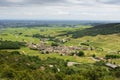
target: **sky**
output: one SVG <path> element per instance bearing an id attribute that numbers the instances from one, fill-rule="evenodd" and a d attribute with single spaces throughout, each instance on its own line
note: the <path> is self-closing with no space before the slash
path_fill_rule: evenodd
<path id="1" fill-rule="evenodd" d="M 37 20 L 111 20 L 120 21 L 120 0 L 0 0 L 0 19 L 18 19 Z"/>

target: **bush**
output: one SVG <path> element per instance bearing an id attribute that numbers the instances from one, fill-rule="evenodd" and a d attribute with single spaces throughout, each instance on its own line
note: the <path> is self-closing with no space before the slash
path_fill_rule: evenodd
<path id="1" fill-rule="evenodd" d="M 91 56 L 95 58 L 97 56 L 94 54 Z"/>
<path id="2" fill-rule="evenodd" d="M 70 56 L 74 56 L 74 54 L 76 53 L 72 52 L 68 55 Z"/>
<path id="3" fill-rule="evenodd" d="M 56 43 L 52 43 L 51 46 L 58 46 L 60 45 Z"/>
<path id="4" fill-rule="evenodd" d="M 47 38 L 43 35 L 37 34 L 33 34 L 33 37 L 38 38 Z"/>
<path id="5" fill-rule="evenodd" d="M 83 51 L 79 51 L 77 54 L 77 56 L 84 56 L 84 52 Z"/>
<path id="6" fill-rule="evenodd" d="M 90 46 L 89 43 L 85 42 L 86 43 L 81 43 L 81 45 Z"/>
<path id="7" fill-rule="evenodd" d="M 11 52 L 12 55 L 16 54 L 14 55 L 20 55 L 20 52 L 16 51 Z"/>
<path id="8" fill-rule="evenodd" d="M 4 70 L 1 75 L 2 79 L 3 78 L 13 79 L 14 77 L 14 72 L 12 70 L 8 69 L 6 70 Z"/>

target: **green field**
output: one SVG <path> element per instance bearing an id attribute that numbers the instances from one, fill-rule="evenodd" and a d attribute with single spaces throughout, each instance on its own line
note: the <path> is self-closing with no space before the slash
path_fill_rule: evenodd
<path id="1" fill-rule="evenodd" d="M 62 27 L 58 26 L 54 27 L 30 27 L 8 28 L 4 28 L 0 30 L 0 80 L 52 80 L 120 80 L 120 66 L 119 68 L 120 62 L 120 26 L 114 26 L 104 27 L 104 25 L 100 27 L 86 26 L 77 25 L 77 27 Z M 116 66 L 118 66 L 114 68 L 105 64 L 110 64 Z"/>
<path id="2" fill-rule="evenodd" d="M 85 42 L 88 41 L 89 41 L 90 46 L 95 47 L 102 48 L 103 50 L 104 51 L 96 50 L 91 50 L 93 51 L 88 50 L 84 50 L 85 54 L 85 57 L 79 57 L 69 56 L 65 55 L 67 56 L 62 56 L 56 53 L 46 54 L 42 54 L 38 51 L 28 49 L 30 48 L 24 47 L 23 47 L 17 51 L 23 52 L 27 55 L 32 55 L 30 56 L 36 55 L 40 57 L 42 59 L 46 59 L 48 57 L 54 57 L 66 60 L 78 62 L 91 63 L 96 62 L 94 61 L 90 58 L 88 57 L 90 57 L 94 54 L 99 57 L 105 57 L 106 54 L 109 54 L 109 52 L 114 52 L 120 50 L 120 39 L 119 34 L 111 34 L 103 35 L 99 34 L 95 36 L 88 36 L 88 35 L 81 37 L 76 38 L 72 38 L 72 35 L 74 34 L 68 34 L 66 35 L 67 32 L 74 32 L 80 30 L 78 31 L 83 31 L 89 28 L 92 28 L 92 26 L 81 26 L 79 27 L 74 28 L 68 27 L 65 28 L 61 27 L 40 27 L 28 28 L 24 27 L 18 28 L 7 28 L 0 30 L 1 34 L 0 32 L 0 37 L 2 40 L 15 41 L 31 43 L 39 44 L 40 43 L 40 39 L 39 38 L 31 37 L 35 34 L 38 34 L 46 36 L 51 36 L 58 39 L 62 40 L 63 39 L 69 38 L 70 40 L 63 44 L 61 45 L 70 46 L 80 46 L 80 44 Z M 48 40 L 46 41 L 49 46 L 52 42 L 55 42 L 53 41 L 48 41 Z M 118 60 L 114 60 L 112 61 L 118 61 L 116 62 L 120 64 L 120 61 Z"/>

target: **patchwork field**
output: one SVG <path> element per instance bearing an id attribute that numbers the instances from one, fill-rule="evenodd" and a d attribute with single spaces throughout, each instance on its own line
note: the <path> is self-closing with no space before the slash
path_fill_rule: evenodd
<path id="1" fill-rule="evenodd" d="M 96 27 L 90 26 L 85 26 L 77 25 L 73 27 L 68 26 L 64 27 L 59 26 L 45 27 L 27 27 L 1 28 L 0 31 L 0 80 L 120 80 L 120 28 L 119 24 L 105 24 L 107 25 L 95 26 Z"/>
<path id="2" fill-rule="evenodd" d="M 29 43 L 40 44 L 43 38 L 47 44 L 47 45 L 51 45 L 51 44 L 56 41 L 52 40 L 47 40 L 51 37 L 56 39 L 56 38 L 61 41 L 65 39 L 66 41 L 67 42 L 63 43 L 59 45 L 68 46 L 81 46 L 85 47 L 87 46 L 85 45 L 81 45 L 81 43 L 90 44 L 86 47 L 92 47 L 97 49 L 89 50 L 83 50 L 85 54 L 85 56 L 84 57 L 68 56 L 69 55 L 62 56 L 59 54 L 55 53 L 45 54 L 41 54 L 41 52 L 36 50 L 32 50 L 27 47 L 22 47 L 19 49 L 17 50 L 19 51 L 26 54 L 27 55 L 31 55 L 31 56 L 35 55 L 40 57 L 42 59 L 46 59 L 48 57 L 54 57 L 62 59 L 71 61 L 87 63 L 91 63 L 95 62 L 95 61 L 91 59 L 92 55 L 96 55 L 95 56 L 104 58 L 105 56 L 106 55 L 110 53 L 115 53 L 120 50 L 120 34 L 116 33 L 103 35 L 102 34 L 98 34 L 94 36 L 87 35 L 80 37 L 75 38 L 71 37 L 75 34 L 76 36 L 78 30 L 84 33 L 83 31 L 85 31 L 87 29 L 92 28 L 92 26 L 79 26 L 73 28 L 71 27 L 38 27 L 29 28 L 25 27 L 17 28 L 7 28 L 0 30 L 0 39 L 6 41 L 4 40 L 13 41 L 25 42 L 29 44 Z M 38 34 L 44 36 L 42 37 L 34 37 L 32 36 L 36 34 Z M 120 64 L 119 58 L 115 60 L 112 61 L 115 62 L 117 61 L 118 64 Z M 76 34 L 74 33 L 75 31 L 76 33 Z"/>

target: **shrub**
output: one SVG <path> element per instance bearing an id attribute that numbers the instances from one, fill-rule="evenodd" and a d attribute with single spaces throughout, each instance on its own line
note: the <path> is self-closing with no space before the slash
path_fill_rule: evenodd
<path id="1" fill-rule="evenodd" d="M 59 46 L 59 44 L 57 43 L 52 43 L 51 46 Z"/>
<path id="2" fill-rule="evenodd" d="M 74 56 L 74 54 L 76 53 L 72 52 L 68 55 L 70 56 Z"/>
<path id="3" fill-rule="evenodd" d="M 76 54 L 79 56 L 84 56 L 84 52 L 82 51 L 80 51 Z"/>
<path id="4" fill-rule="evenodd" d="M 94 54 L 91 56 L 95 58 L 97 56 Z"/>

